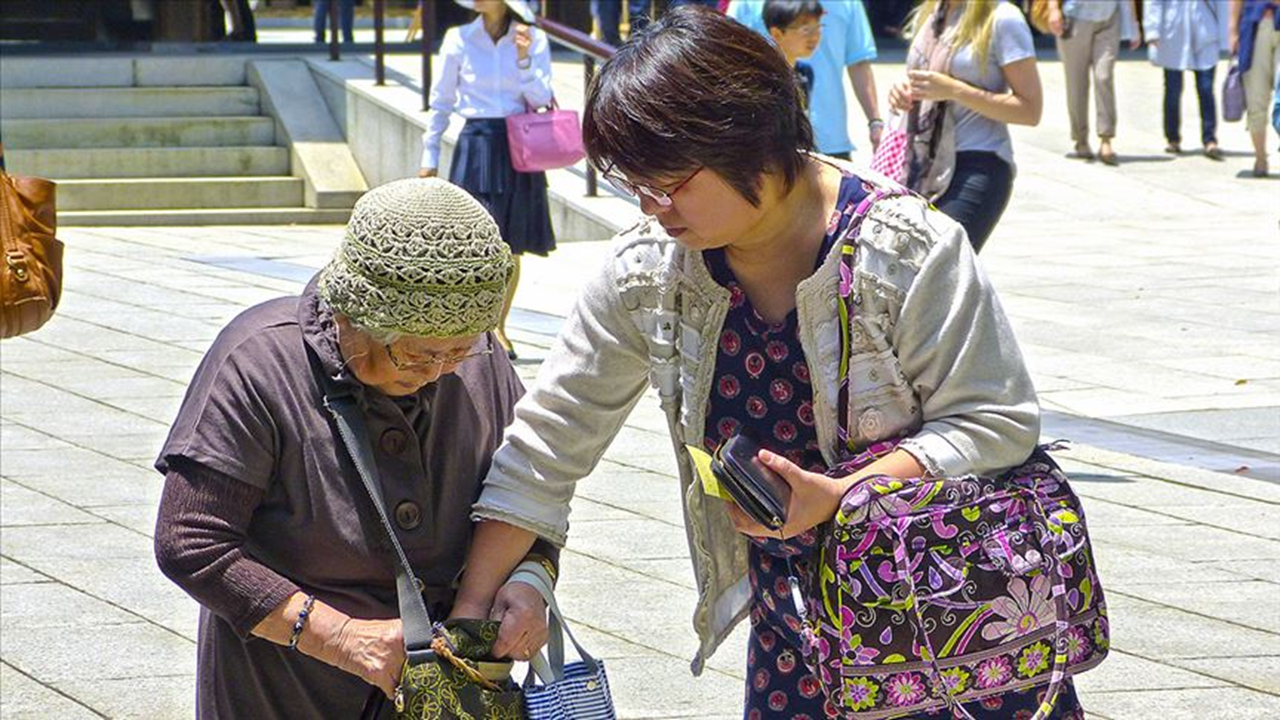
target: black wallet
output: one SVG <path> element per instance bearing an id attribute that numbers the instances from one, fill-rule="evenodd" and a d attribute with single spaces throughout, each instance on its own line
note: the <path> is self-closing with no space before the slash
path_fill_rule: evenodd
<path id="1" fill-rule="evenodd" d="M 711 463 L 711 469 L 717 480 L 744 512 L 759 523 L 773 530 L 779 529 L 786 523 L 791 491 L 790 485 L 779 475 L 762 464 L 757 456 L 760 449 L 757 443 L 747 436 L 735 434 L 723 442 L 716 450 Z"/>

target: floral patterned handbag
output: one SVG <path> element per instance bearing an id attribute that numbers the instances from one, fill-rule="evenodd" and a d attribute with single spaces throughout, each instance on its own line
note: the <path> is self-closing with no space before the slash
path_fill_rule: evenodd
<path id="1" fill-rule="evenodd" d="M 956 716 L 969 717 L 961 703 L 1028 687 L 1048 686 L 1035 720 L 1049 716 L 1065 677 L 1100 664 L 1110 648 L 1105 603 L 1093 561 L 1082 507 L 1061 470 L 1041 447 L 1021 466 L 994 478 L 975 477 L 898 479 L 879 475 L 862 480 L 846 494 L 823 542 L 821 560 L 810 581 L 805 603 L 805 656 L 831 702 L 849 717 L 872 720 L 949 707 Z M 845 366 L 849 352 L 848 319 L 857 312 L 851 284 L 856 257 L 851 243 L 844 252 L 840 290 Z M 830 472 L 843 477 L 895 450 L 895 441 L 874 444 Z M 859 223 L 875 201 L 905 190 L 879 190 L 860 204 L 851 223 Z M 847 379 L 840 389 L 841 418 L 846 415 L 849 391 Z M 857 237 L 856 226 L 846 236 Z"/>

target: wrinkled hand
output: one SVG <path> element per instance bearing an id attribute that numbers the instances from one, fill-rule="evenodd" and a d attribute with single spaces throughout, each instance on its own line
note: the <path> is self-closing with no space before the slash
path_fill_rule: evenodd
<path id="1" fill-rule="evenodd" d="M 791 487 L 791 496 L 788 511 L 788 522 L 779 530 L 772 530 L 754 521 L 735 504 L 730 504 L 729 512 L 735 528 L 741 533 L 752 536 L 788 539 L 830 519 L 835 515 L 841 499 L 851 485 L 850 478 L 832 478 L 822 474 L 806 471 L 783 457 L 762 449 L 758 455 L 759 460 L 767 467 L 780 475 Z"/>
<path id="2" fill-rule="evenodd" d="M 436 177 L 438 173 L 437 168 L 428 168 L 424 167 L 419 170 L 418 175 L 419 178 L 427 178 Z"/>
<path id="3" fill-rule="evenodd" d="M 909 112 L 914 100 L 911 94 L 910 81 L 904 81 L 895 85 L 891 86 L 888 97 L 889 104 L 892 109 L 901 113 Z"/>
<path id="4" fill-rule="evenodd" d="M 394 698 L 406 656 L 401 621 L 397 619 L 389 620 L 368 620 L 348 619 L 342 626 L 334 641 L 334 656 L 331 663 L 340 669 L 357 676 L 380 689 L 390 698 Z"/>
<path id="5" fill-rule="evenodd" d="M 926 70 L 908 70 L 910 96 L 916 100 L 944 101 L 952 99 L 955 95 L 958 81 L 943 73 Z"/>
<path id="6" fill-rule="evenodd" d="M 518 60 L 522 62 L 528 59 L 532 43 L 531 33 L 529 26 L 522 24 L 516 24 L 514 40 Z"/>
<path id="7" fill-rule="evenodd" d="M 1056 37 L 1061 37 L 1064 31 L 1065 27 L 1064 17 L 1060 9 L 1055 3 L 1051 3 L 1048 18 L 1050 32 Z"/>
<path id="8" fill-rule="evenodd" d="M 512 582 L 503 586 L 496 595 L 489 617 L 502 623 L 493 653 L 497 657 L 509 657 L 515 660 L 529 660 L 547 642 L 548 634 L 546 610 L 547 605 L 538 590 L 525 582 Z"/>

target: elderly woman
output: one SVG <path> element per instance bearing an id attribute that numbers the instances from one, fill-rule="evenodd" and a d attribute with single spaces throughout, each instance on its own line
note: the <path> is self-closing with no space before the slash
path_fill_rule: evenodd
<path id="1" fill-rule="evenodd" d="M 715 447 L 734 432 L 752 431 L 765 450 L 758 457 L 792 485 L 788 521 L 778 533 L 753 523 L 738 508 L 697 490 L 691 456 L 677 449 L 691 554 L 700 597 L 692 621 L 702 644 L 692 667 L 696 674 L 739 621 L 750 616 L 746 717 L 826 717 L 819 681 L 800 662 L 800 624 L 786 589 L 790 566 L 801 574 L 817 560 L 816 526 L 832 518 L 845 491 L 870 473 L 907 477 L 995 473 L 1028 457 L 1038 436 L 1040 410 L 1012 330 L 960 226 L 918 197 L 883 198 L 894 187 L 812 153 L 813 135 L 786 62 L 767 41 L 732 20 L 694 8 L 669 13 L 607 62 L 589 91 L 583 131 L 589 155 L 621 188 L 635 193 L 648 219 L 621 233 L 600 272 L 589 281 L 495 458 L 474 514 L 480 520 L 454 614 L 483 615 L 503 580 L 539 536 L 563 544 L 574 483 L 589 474 L 650 382 L 657 388 L 675 446 Z M 898 448 L 852 476 L 833 478 L 822 474 L 849 449 L 900 436 Z M 966 707 L 975 717 L 1010 718 L 1039 706 L 1034 690 L 997 695 Z M 849 354 L 843 358 L 839 289 L 846 254 L 857 263 L 845 277 L 862 309 L 851 318 Z M 1074 692 L 1067 685 L 1051 717 L 1082 717 Z"/>
<path id="2" fill-rule="evenodd" d="M 298 296 L 276 299 L 244 311 L 219 334 L 198 369 L 155 467 L 167 476 L 154 541 L 161 570 L 202 605 L 198 645 L 197 716 L 201 718 L 352 718 L 358 715 L 373 686 L 393 695 L 405 657 L 390 544 L 325 403 L 327 381 L 356 395 L 368 429 L 388 513 L 421 584 L 433 619 L 448 615 L 472 530 L 468 515 L 523 386 L 492 337 L 512 271 L 511 256 L 488 212 L 462 190 L 439 179 L 411 179 L 379 187 L 360 198 L 335 257 Z M 528 585 L 514 584 L 498 594 L 493 616 L 505 620 L 497 654 L 526 658 L 545 638 L 542 600 Z M 558 556 L 550 546 L 540 550 L 539 562 Z"/>

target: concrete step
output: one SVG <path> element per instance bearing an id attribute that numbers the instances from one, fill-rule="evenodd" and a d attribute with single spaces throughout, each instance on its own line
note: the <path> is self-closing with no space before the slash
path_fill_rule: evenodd
<path id="1" fill-rule="evenodd" d="M 302 206 L 304 187 L 302 178 L 284 177 L 266 177 L 250 178 L 221 177 L 217 178 L 125 178 L 61 180 L 57 182 L 57 196 L 60 219 L 64 211 L 87 210 L 186 209 L 279 207 Z"/>
<path id="2" fill-rule="evenodd" d="M 165 210 L 112 210 L 58 211 L 58 227 L 83 226 L 194 226 L 239 225 L 345 224 L 350 217 L 351 209 L 317 209 L 293 207 L 266 207 L 262 208 L 236 208 Z"/>
<path id="3" fill-rule="evenodd" d="M 260 114 L 258 89 L 249 86 L 233 87 L 204 86 L 200 87 L 69 88 L 29 88 L 5 89 L 0 107 L 0 118 L 79 118 L 251 116 Z"/>
<path id="4" fill-rule="evenodd" d="M 36 57 L 6 56 L 0 64 L 0 86 L 7 90 L 17 88 L 88 87 L 115 87 L 244 85 L 246 81 L 246 64 L 254 57 L 238 54 L 225 56 L 202 54 L 191 55 L 158 53 L 154 56 L 128 57 L 93 55 L 77 57 Z"/>
<path id="5" fill-rule="evenodd" d="M 288 148 L 270 146 L 245 147 L 141 148 L 6 150 L 6 158 L 10 173 L 60 179 L 105 178 L 214 177 L 221 176 L 281 176 L 290 174 L 290 161 Z"/>
<path id="6" fill-rule="evenodd" d="M 39 149 L 152 147 L 265 146 L 275 145 L 275 122 L 269 117 L 217 117 L 213 118 L 92 118 L 6 119 L 0 126 L 5 145 L 10 148 Z"/>

